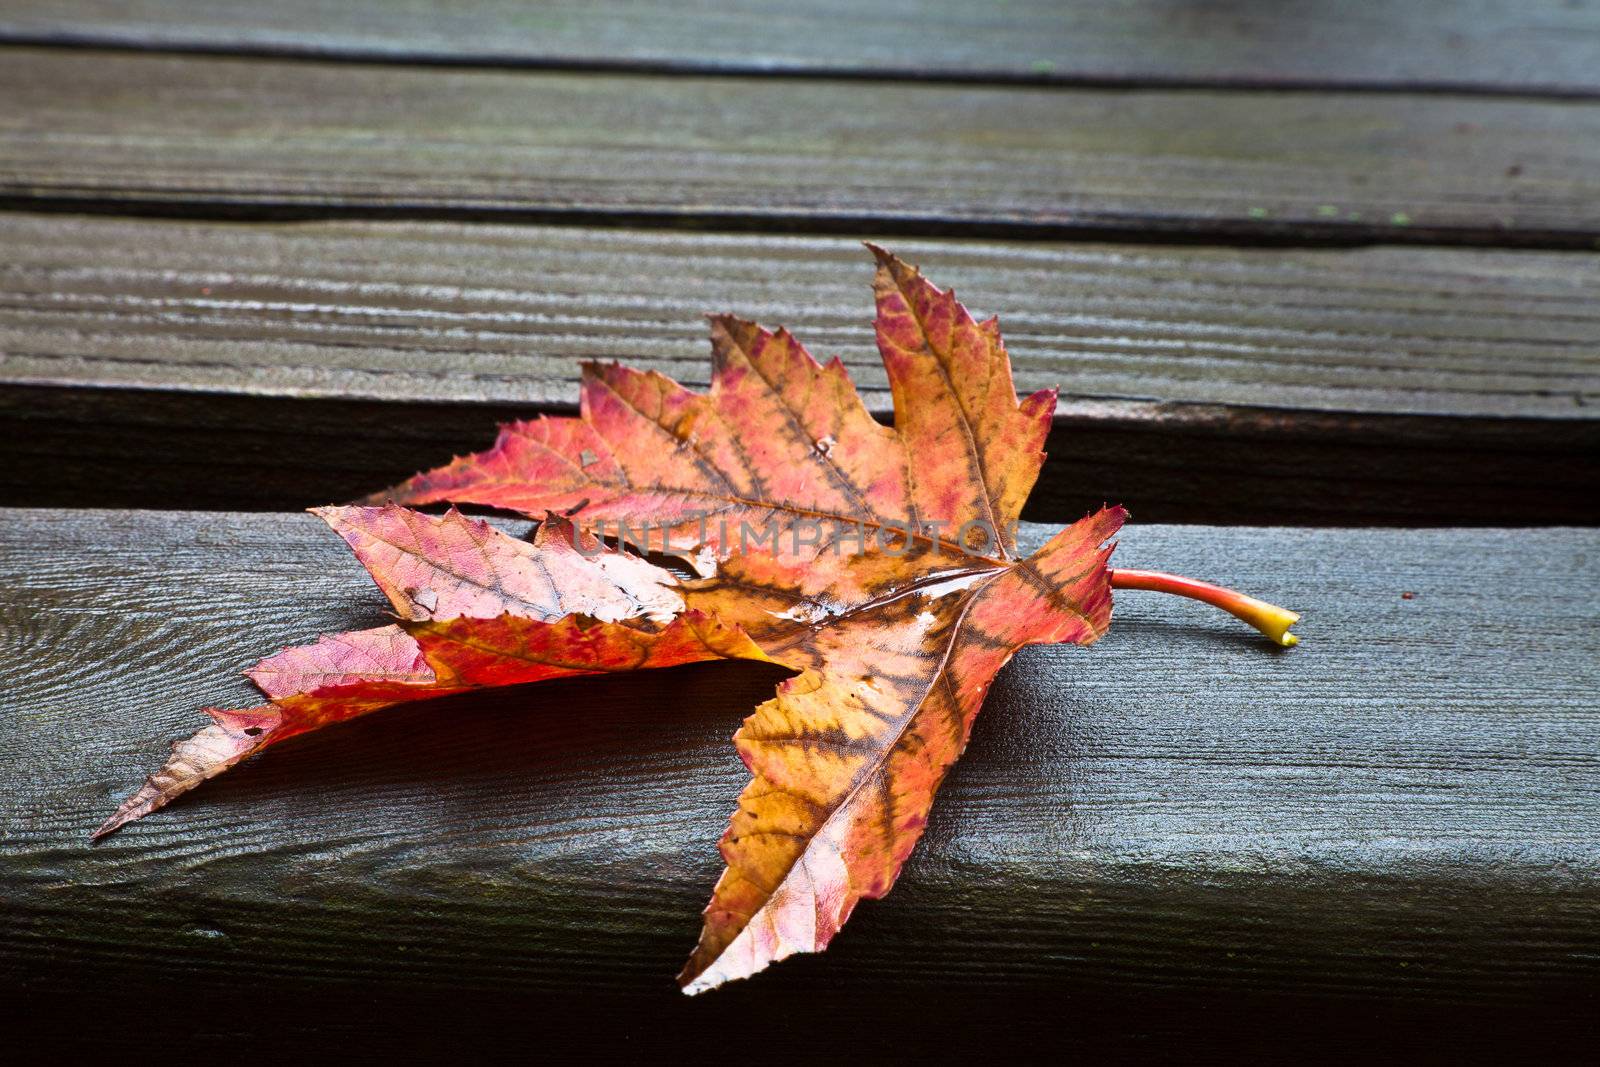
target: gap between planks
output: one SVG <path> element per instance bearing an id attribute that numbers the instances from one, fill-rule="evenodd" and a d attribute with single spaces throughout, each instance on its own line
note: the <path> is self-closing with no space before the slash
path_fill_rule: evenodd
<path id="1" fill-rule="evenodd" d="M 0 213 L 77 215 L 117 218 L 250 224 L 404 222 L 499 226 L 546 226 L 579 229 L 651 229 L 691 234 L 709 231 L 803 237 L 858 236 L 1045 242 L 1113 243 L 1159 247 L 1205 247 L 1247 249 L 1355 249 L 1399 245 L 1428 248 L 1583 252 L 1600 250 L 1600 236 L 1558 228 L 1506 230 L 1494 227 L 1364 226 L 1308 220 L 1284 221 L 1259 220 L 1206 223 L 1150 219 L 1142 216 L 1044 224 L 998 220 L 966 221 L 937 216 L 840 215 L 814 212 L 783 213 L 661 212 L 542 208 L 487 204 L 461 208 L 431 204 L 316 204 L 271 200 L 247 202 L 228 199 L 149 197 L 122 194 L 112 197 L 48 194 L 0 195 Z"/>
<path id="2" fill-rule="evenodd" d="M 1189 77 L 1157 74 L 1083 74 L 991 69 L 972 71 L 816 64 L 783 66 L 701 60 L 568 58 L 485 51 L 463 54 L 441 51 L 305 45 L 290 43 L 191 43 L 178 41 L 136 42 L 109 35 L 65 31 L 53 33 L 0 32 L 0 46 L 116 53 L 403 67 L 675 77 L 818 81 L 1075 89 L 1133 92 L 1312 93 L 1396 95 L 1435 95 L 1517 100 L 1600 101 L 1600 85 L 1521 84 L 1486 84 L 1464 79 L 1423 82 L 1399 80 L 1344 81 L 1340 79 L 1248 76 Z"/>
<path id="3" fill-rule="evenodd" d="M 872 4 L 817 0 L 711 0 L 668 7 L 602 0 L 553 0 L 533 6 L 509 0 L 460 0 L 445 14 L 430 5 L 357 0 L 331 5 L 321 0 L 279 0 L 269 5 L 231 0 L 11 0 L 0 13 L 0 38 L 19 43 L 366 61 L 710 74 L 735 72 L 766 77 L 872 77 L 1045 85 L 1336 88 L 1342 91 L 1468 92 L 1489 95 L 1585 96 L 1600 91 L 1600 17 L 1573 0 L 1414 0 L 1402 5 L 1383 0 L 1248 5 L 1236 10 L 1158 0 L 1128 0 L 1090 5 L 1044 0 L 1012 0 L 1002 5 L 975 5 L 957 0 L 893 0 Z"/>

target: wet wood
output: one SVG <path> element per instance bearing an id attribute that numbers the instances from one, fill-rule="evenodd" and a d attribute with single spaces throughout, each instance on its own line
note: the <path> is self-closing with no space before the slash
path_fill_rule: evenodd
<path id="1" fill-rule="evenodd" d="M 1395 1048 L 1417 1038 L 1416 1019 L 1443 1012 L 1455 1037 L 1549 1013 L 1576 1029 L 1600 959 L 1600 721 L 1592 697 L 1600 672 L 1591 598 L 1599 556 L 1593 531 L 1316 531 L 1133 526 L 1117 559 L 1232 582 L 1305 611 L 1303 646 L 1284 655 L 1209 608 L 1124 592 L 1111 635 L 1093 649 L 1026 649 L 994 686 L 970 751 L 945 786 L 927 835 L 890 898 L 865 904 L 826 957 L 790 961 L 753 981 L 686 1005 L 670 984 L 718 867 L 714 842 L 744 776 L 727 735 L 781 674 L 735 664 L 529 689 L 391 711 L 275 750 L 92 849 L 85 835 L 210 703 L 252 699 L 238 669 L 287 642 L 383 620 L 382 600 L 338 542 L 309 516 L 11 511 L 0 529 L 0 635 L 10 672 L 0 700 L 0 774 L 9 786 L 0 845 L 0 972 L 52 1011 L 89 997 L 123 1042 L 175 1017 L 205 1040 L 283 1041 L 286 1033 L 409 1032 L 396 1004 L 459 1020 L 522 1009 L 563 1048 L 665 1048 L 697 1031 L 750 1041 L 772 1024 L 800 1039 L 817 1012 L 861 1047 L 942 1040 L 912 1019 L 876 1026 L 884 997 L 932 1011 L 954 989 L 975 1014 L 966 1042 L 1087 1041 L 1107 1028 L 1060 1023 L 1105 1008 L 1149 1038 L 1222 1006 L 1317 994 L 1323 1008 L 1291 1015 L 1298 1035 L 1356 1004 L 1367 1023 L 1420 1012 L 1395 1030 Z"/>
<path id="2" fill-rule="evenodd" d="M 1267 86 L 1420 87 L 1458 91 L 1593 93 L 1600 91 L 1600 20 L 1592 6 L 1564 0 L 1416 0 L 1403 4 L 1371 0 L 1192 6 L 1155 0 L 1070 5 L 1053 0 L 1012 0 L 1002 5 L 975 5 L 954 0 L 912 0 L 867 4 L 838 0 L 735 0 L 669 5 L 563 0 L 530 5 L 509 0 L 475 0 L 450 4 L 278 0 L 272 4 L 186 0 L 11 0 L 0 13 L 0 39 L 163 49 L 186 49 L 411 62 L 559 65 L 1066 82 Z"/>
<path id="3" fill-rule="evenodd" d="M 435 69 L 11 48 L 0 67 L 0 204 L 262 216 L 292 212 L 627 220 L 845 231 L 888 230 L 1026 235 L 1120 233 L 1238 239 L 1442 241 L 1593 248 L 1600 235 L 1600 103 L 1419 94 L 1137 92 L 719 77 L 709 78 Z"/>
<path id="4" fill-rule="evenodd" d="M 376 223 L 253 225 L 16 215 L 0 217 L 0 240 L 12 253 L 0 270 L 0 409 L 19 429 L 0 443 L 0 484 L 11 503 L 283 509 L 350 498 L 488 442 L 495 421 L 573 405 L 580 362 L 608 358 L 663 371 L 697 388 L 708 381 L 703 312 L 728 309 L 792 327 L 821 356 L 841 355 L 880 415 L 890 406 L 869 326 L 869 260 L 854 240 L 587 228 Z M 982 314 L 1001 310 L 1020 388 L 1062 387 L 1058 433 L 1031 515 L 1064 521 L 1105 500 L 1123 501 L 1146 520 L 1526 524 L 1594 520 L 1600 449 L 1600 324 L 1591 295 L 1600 284 L 1600 255 L 1385 247 L 1321 251 L 916 240 L 894 242 Z"/>

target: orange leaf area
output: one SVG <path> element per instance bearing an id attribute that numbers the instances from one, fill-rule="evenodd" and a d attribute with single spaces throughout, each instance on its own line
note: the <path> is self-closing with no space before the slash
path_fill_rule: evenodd
<path id="1" fill-rule="evenodd" d="M 1013 528 L 1038 474 L 1056 392 L 1038 392 L 1019 404 L 997 321 L 977 322 L 956 300 L 889 253 L 876 248 L 877 338 L 895 400 L 896 429 L 875 423 L 838 359 L 821 366 L 787 330 L 772 332 L 730 315 L 712 318 L 713 377 L 709 394 L 699 395 L 656 373 L 596 363 L 584 367 L 579 418 L 542 418 L 505 425 L 492 449 L 458 460 L 368 498 L 370 502 L 481 504 L 539 516 L 548 511 L 568 513 L 587 528 L 627 529 L 635 541 L 654 550 L 705 549 L 722 556 L 755 545 L 785 559 L 809 559 L 844 539 L 884 546 L 932 541 L 1006 559 L 1014 546 Z"/>
<path id="2" fill-rule="evenodd" d="M 860 900 L 887 894 L 926 826 L 935 791 L 964 748 L 989 685 L 1018 648 L 1037 643 L 1089 644 L 1107 632 L 1113 612 L 1108 543 L 1127 515 L 1109 507 L 1068 526 L 1031 557 L 1019 558 L 1013 529 L 1040 470 L 1056 397 L 1053 390 L 1018 399 L 997 321 L 976 321 L 954 297 L 887 252 L 875 248 L 876 336 L 893 394 L 895 426 L 880 426 L 866 410 L 841 363 L 818 364 L 793 336 L 726 315 L 712 318 L 713 375 L 708 393 L 696 394 L 659 374 L 601 364 L 584 368 L 580 415 L 507 424 L 492 447 L 417 476 L 358 505 L 316 511 L 348 544 L 390 602 L 398 621 L 280 651 L 248 671 L 268 702 L 246 710 L 207 709 L 213 723 L 174 747 L 172 758 L 99 829 L 103 835 L 281 739 L 396 704 L 481 688 L 722 658 L 768 659 L 796 671 L 738 729 L 734 744 L 751 773 L 720 846 L 726 866 L 705 912 L 702 936 L 679 980 L 690 994 L 750 975 L 791 954 L 825 949 Z M 428 516 L 405 506 L 477 504 L 523 512 L 538 521 L 529 541 L 454 512 Z M 688 559 L 699 576 L 684 580 L 626 548 L 628 544 Z"/>
<path id="3" fill-rule="evenodd" d="M 251 709 L 206 709 L 214 723 L 173 747 L 172 755 L 95 833 L 96 838 L 148 813 L 263 748 L 291 737 L 395 705 L 480 689 L 583 675 L 671 666 L 717 658 L 769 658 L 745 634 L 699 611 L 687 610 L 670 573 L 643 560 L 606 548 L 559 517 L 548 517 L 528 543 L 455 512 L 431 516 L 394 506 L 319 509 L 318 514 L 349 543 L 402 619 L 392 626 L 323 637 L 313 644 L 288 648 L 262 661 L 246 672 L 270 702 Z"/>
<path id="4" fill-rule="evenodd" d="M 779 685 L 777 696 L 760 707 L 735 735 L 736 749 L 753 774 L 720 845 L 727 865 L 706 911 L 701 941 L 679 978 L 691 994 L 753 973 L 790 954 L 823 950 L 861 898 L 887 894 L 925 826 L 937 786 L 967 744 L 974 718 L 996 673 L 1021 646 L 1049 642 L 1091 643 L 1107 630 L 1112 610 L 1104 543 L 1126 517 L 1120 509 L 1107 509 L 1064 530 L 1036 555 L 1013 563 L 954 570 L 935 552 L 919 560 L 856 556 L 859 599 L 818 604 L 815 596 L 786 598 L 771 585 L 764 598 L 770 623 L 740 615 L 776 659 L 803 672 Z M 690 584 L 687 602 L 713 612 L 723 596 L 744 601 L 746 571 L 730 564 L 730 576 Z M 864 581 L 875 570 L 878 584 Z"/>

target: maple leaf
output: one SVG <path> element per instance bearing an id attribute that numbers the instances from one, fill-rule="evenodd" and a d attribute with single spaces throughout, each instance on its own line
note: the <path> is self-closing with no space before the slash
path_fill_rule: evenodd
<path id="1" fill-rule="evenodd" d="M 580 415 L 505 425 L 495 445 L 368 498 L 378 508 L 324 509 L 403 617 L 398 626 L 337 636 L 275 655 L 250 673 L 272 701 L 264 708 L 219 712 L 101 831 L 135 817 L 273 740 L 410 698 L 621 665 L 636 667 L 717 656 L 767 658 L 798 671 L 738 729 L 734 745 L 752 773 L 720 845 L 727 864 L 706 910 L 701 939 L 679 979 L 691 994 L 755 973 L 779 958 L 825 948 L 860 900 L 887 894 L 925 826 L 937 787 L 963 749 L 993 677 L 1019 648 L 1043 642 L 1089 644 L 1108 630 L 1114 585 L 1181 592 L 1222 606 L 1287 645 L 1294 614 L 1227 590 L 1155 572 L 1111 572 L 1107 542 L 1127 516 L 1108 507 L 1062 530 L 1034 555 L 1019 558 L 1013 528 L 1039 472 L 1056 398 L 1051 390 L 1018 401 L 997 321 L 980 322 L 906 263 L 876 247 L 876 335 L 894 398 L 895 428 L 874 422 L 838 360 L 819 365 L 792 336 L 725 315 L 712 318 L 714 366 L 710 392 L 696 395 L 663 376 L 606 364 L 584 367 Z M 453 513 L 438 521 L 394 506 L 445 502 L 505 507 L 543 520 L 530 547 Z M 686 556 L 703 577 L 685 582 L 626 552 L 594 552 L 599 534 Z"/>
<path id="2" fill-rule="evenodd" d="M 98 838 L 144 815 L 272 744 L 309 731 L 395 705 L 480 689 L 596 673 L 670 666 L 716 658 L 768 658 L 746 635 L 699 611 L 687 609 L 671 573 L 633 556 L 608 549 L 557 516 L 547 516 L 529 543 L 454 512 L 432 516 L 394 506 L 329 508 L 315 510 L 351 546 L 401 618 L 392 626 L 321 637 L 315 644 L 286 648 L 246 672 L 270 702 L 250 709 L 204 709 L 214 722 L 175 746 L 170 758 L 93 834 Z"/>
<path id="3" fill-rule="evenodd" d="M 1016 559 L 1013 527 L 1039 472 L 1055 402 L 1054 390 L 1018 400 L 997 320 L 976 321 L 954 297 L 884 250 L 870 246 L 875 256 L 876 335 L 895 403 L 893 430 L 871 419 L 838 359 L 822 366 L 791 336 L 727 315 L 712 317 L 713 373 L 708 394 L 692 393 L 664 376 L 611 365 L 585 366 L 578 418 L 541 418 L 504 426 L 493 448 L 423 474 L 373 497 L 422 504 L 451 500 L 525 511 L 563 510 L 578 523 L 663 552 L 686 546 L 722 560 L 715 577 L 685 586 L 685 602 L 744 630 L 776 660 L 802 671 L 744 723 L 734 742 L 753 775 L 720 846 L 727 865 L 706 912 L 703 937 L 679 979 L 691 993 L 752 973 L 791 953 L 824 949 L 860 898 L 886 894 L 921 833 L 938 784 L 964 747 L 990 680 L 1019 647 L 1040 642 L 1091 643 L 1111 620 L 1111 579 L 1102 545 L 1126 517 L 1120 508 L 1102 510 L 1065 530 L 1031 558 Z M 839 553 L 847 539 L 861 551 Z"/>

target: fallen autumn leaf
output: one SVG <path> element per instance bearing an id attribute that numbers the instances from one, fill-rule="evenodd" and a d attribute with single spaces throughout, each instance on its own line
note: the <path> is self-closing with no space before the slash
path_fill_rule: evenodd
<path id="1" fill-rule="evenodd" d="M 715 658 L 769 659 L 798 671 L 739 728 L 734 744 L 752 774 L 720 845 L 727 866 L 707 907 L 701 939 L 679 979 L 690 994 L 751 974 L 790 954 L 823 950 L 860 900 L 887 894 L 925 826 L 936 789 L 965 746 L 990 681 L 1017 650 L 1032 643 L 1092 643 L 1110 627 L 1113 586 L 1175 592 L 1221 606 L 1288 646 L 1295 614 L 1241 594 L 1159 572 L 1109 570 L 1107 541 L 1127 518 L 1121 507 L 1105 508 L 1064 529 L 1035 554 L 1019 557 L 1013 530 L 1039 472 L 1056 393 L 1041 391 L 1019 402 L 996 320 L 979 321 L 905 262 L 876 247 L 877 337 L 894 398 L 895 428 L 873 421 L 840 362 L 819 365 L 792 336 L 725 315 L 712 318 L 714 370 L 709 394 L 694 394 L 662 375 L 607 364 L 585 366 L 578 418 L 539 418 L 505 426 L 494 446 L 371 496 L 364 507 L 319 509 L 373 575 L 401 618 L 395 626 L 334 636 L 269 657 L 249 673 L 270 700 L 260 708 L 220 711 L 96 832 L 104 835 L 279 739 L 394 704 L 482 687 Z M 540 521 L 530 544 L 457 514 L 432 517 L 404 508 L 446 502 L 517 510 Z M 686 581 L 626 550 L 626 544 L 685 557 L 701 575 Z M 624 547 L 610 549 L 596 538 L 610 532 Z"/>

